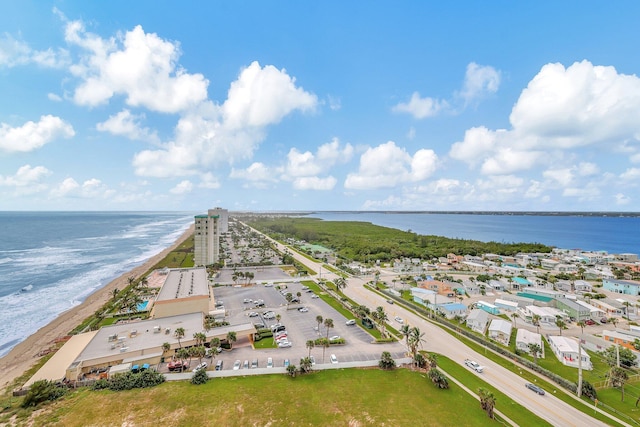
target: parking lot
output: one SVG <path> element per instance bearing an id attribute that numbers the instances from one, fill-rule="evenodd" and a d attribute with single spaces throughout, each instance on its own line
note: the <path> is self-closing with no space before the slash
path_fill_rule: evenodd
<path id="1" fill-rule="evenodd" d="M 288 338 L 292 345 L 288 348 L 262 349 L 253 349 L 249 342 L 238 341 L 231 352 L 226 351 L 216 357 L 216 360 L 223 360 L 223 370 L 232 370 L 235 360 L 241 360 L 241 366 L 247 360 L 250 367 L 254 360 L 258 360 L 258 368 L 266 368 L 268 357 L 272 358 L 274 367 L 283 367 L 285 359 L 289 359 L 291 364 L 298 365 L 301 358 L 308 357 L 309 351 L 305 342 L 322 337 L 340 336 L 347 342 L 343 345 L 333 345 L 326 349 L 323 361 L 323 348 L 317 347 L 310 350 L 317 364 L 330 363 L 330 355 L 335 354 L 339 363 L 351 362 L 374 361 L 379 360 L 383 351 L 389 351 L 394 359 L 404 357 L 404 346 L 400 343 L 375 344 L 373 337 L 357 325 L 349 326 L 345 324 L 347 319 L 319 298 L 313 298 L 313 292 L 307 292 L 299 281 L 269 285 L 257 284 L 249 286 L 228 286 L 215 288 L 214 293 L 216 301 L 223 301 L 227 316 L 227 321 L 232 325 L 250 322 L 263 324 L 268 327 L 277 323 L 276 319 L 266 319 L 263 314 L 270 311 L 280 315 L 280 323 L 286 327 Z M 327 330 L 322 323 L 319 328 L 316 318 L 319 314 L 324 319 L 329 318 L 333 320 L 334 327 Z M 300 303 L 294 303 L 288 306 L 284 293 L 290 292 L 295 298 L 300 291 Z M 256 307 L 255 301 L 263 301 L 265 307 Z M 307 307 L 309 312 L 299 312 L 300 307 Z M 249 313 L 258 313 L 256 317 L 250 317 Z"/>

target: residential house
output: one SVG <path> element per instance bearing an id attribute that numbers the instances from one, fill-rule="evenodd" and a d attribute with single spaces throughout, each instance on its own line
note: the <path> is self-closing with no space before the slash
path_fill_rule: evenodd
<path id="1" fill-rule="evenodd" d="M 484 334 L 488 321 L 489 315 L 486 311 L 479 309 L 473 309 L 467 317 L 466 322 L 467 326 L 474 331 Z"/>
<path id="2" fill-rule="evenodd" d="M 506 311 L 513 312 L 517 311 L 518 307 L 518 303 L 513 301 L 510 301 L 502 299 L 496 299 L 494 302 L 497 307 L 502 310 Z"/>
<path id="3" fill-rule="evenodd" d="M 622 346 L 631 350 L 636 350 L 634 343 L 636 339 L 640 340 L 640 333 L 632 331 L 620 330 L 602 330 L 602 338 L 606 341 Z"/>
<path id="4" fill-rule="evenodd" d="M 511 335 L 512 326 L 511 322 L 506 321 L 501 319 L 493 319 L 490 324 L 488 330 L 488 334 L 489 338 L 494 339 L 508 347 Z"/>
<path id="5" fill-rule="evenodd" d="M 465 317 L 467 314 L 467 308 L 464 304 L 460 303 L 446 303 L 444 304 L 437 304 L 436 306 L 438 311 L 444 315 L 448 319 L 452 319 L 456 317 L 456 316 L 461 317 Z"/>
<path id="6" fill-rule="evenodd" d="M 606 315 L 611 316 L 621 316 L 623 312 L 622 308 L 600 299 L 591 299 L 590 302 L 591 305 L 602 310 Z"/>
<path id="7" fill-rule="evenodd" d="M 574 289 L 575 293 L 583 293 L 592 292 L 593 288 L 591 284 L 588 282 L 584 280 L 576 280 L 574 283 Z"/>
<path id="8" fill-rule="evenodd" d="M 490 314 L 498 315 L 500 313 L 500 309 L 496 306 L 490 303 L 483 301 L 479 301 L 475 303 L 476 308 L 483 310 Z"/>
<path id="9" fill-rule="evenodd" d="M 541 352 L 538 356 L 544 358 L 544 347 L 541 334 L 537 333 L 521 328 L 517 329 L 516 340 L 516 349 L 523 351 L 530 354 L 529 344 L 536 344 L 540 346 Z"/>
<path id="10" fill-rule="evenodd" d="M 572 319 L 576 321 L 580 321 L 589 319 L 591 317 L 591 313 L 589 309 L 579 304 L 575 301 L 567 298 L 556 298 L 556 308 L 563 311 Z"/>
<path id="11" fill-rule="evenodd" d="M 603 279 L 603 288 L 610 291 L 618 293 L 637 296 L 640 295 L 640 281 L 625 280 L 611 279 Z"/>
<path id="12" fill-rule="evenodd" d="M 551 349 L 561 363 L 567 366 L 578 368 L 579 366 L 579 360 L 581 357 L 581 367 L 585 370 L 592 370 L 592 364 L 589 355 L 584 349 L 580 349 L 580 345 L 577 339 L 571 337 L 561 336 L 548 336 L 547 340 Z"/>
<path id="13" fill-rule="evenodd" d="M 415 303 L 421 304 L 425 306 L 429 306 L 435 303 L 436 297 L 435 298 L 436 292 L 434 291 L 416 287 L 412 287 L 410 290 L 413 299 Z"/>

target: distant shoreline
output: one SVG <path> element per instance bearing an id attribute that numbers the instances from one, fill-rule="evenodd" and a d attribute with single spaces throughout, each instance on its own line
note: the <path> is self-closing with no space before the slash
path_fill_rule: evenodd
<path id="1" fill-rule="evenodd" d="M 304 211 L 234 211 L 229 213 L 235 214 L 256 215 L 289 215 L 294 216 L 320 214 L 324 213 L 341 214 L 417 214 L 440 215 L 492 215 L 499 216 L 503 215 L 512 216 L 568 216 L 591 217 L 640 217 L 640 212 L 600 211 L 587 212 L 579 211 L 422 211 L 364 210 L 306 210 Z"/>

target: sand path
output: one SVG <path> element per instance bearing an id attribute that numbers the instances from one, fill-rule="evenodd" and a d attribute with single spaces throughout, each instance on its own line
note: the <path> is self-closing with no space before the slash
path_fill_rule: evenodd
<path id="1" fill-rule="evenodd" d="M 41 358 L 36 354 L 51 347 L 56 339 L 66 336 L 72 330 L 106 303 L 112 296 L 113 288 L 124 289 L 128 284 L 128 277 L 132 276 L 139 278 L 169 253 L 193 234 L 194 227 L 193 225 L 178 238 L 174 244 L 148 260 L 143 264 L 122 275 L 87 297 L 85 301 L 63 313 L 47 325 L 43 327 L 17 345 L 6 355 L 0 359 L 0 390 L 5 388 L 37 362 Z"/>

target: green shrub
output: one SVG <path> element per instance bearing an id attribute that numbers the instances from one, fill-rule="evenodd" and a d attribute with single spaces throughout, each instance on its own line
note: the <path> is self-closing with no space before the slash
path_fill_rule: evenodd
<path id="1" fill-rule="evenodd" d="M 22 404 L 24 408 L 35 406 L 42 402 L 56 400 L 61 397 L 66 393 L 66 388 L 58 385 L 52 381 L 46 380 L 40 380 L 34 382 L 29 389 Z"/>
<path id="2" fill-rule="evenodd" d="M 165 381 L 164 375 L 155 371 L 149 370 L 145 370 L 136 373 L 130 372 L 117 374 L 107 380 L 100 380 L 94 384 L 93 389 L 96 390 L 107 388 L 113 391 L 117 391 L 128 390 L 138 388 L 146 388 L 158 385 Z"/>
<path id="3" fill-rule="evenodd" d="M 207 374 L 206 369 L 198 369 L 193 375 L 191 379 L 191 383 L 195 385 L 199 385 L 204 384 L 209 380 L 209 378 Z"/>

